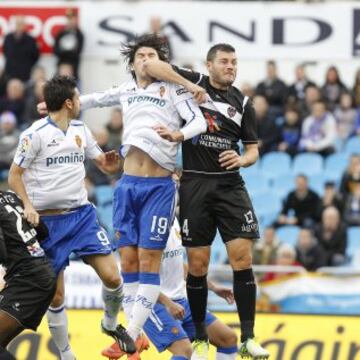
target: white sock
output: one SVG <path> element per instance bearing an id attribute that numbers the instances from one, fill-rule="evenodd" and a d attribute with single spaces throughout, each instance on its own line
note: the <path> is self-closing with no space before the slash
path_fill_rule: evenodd
<path id="1" fill-rule="evenodd" d="M 139 285 L 139 281 L 135 281 L 137 282 L 125 283 L 124 281 L 124 296 L 123 305 L 125 316 L 128 324 L 130 322 L 132 310 L 135 303 L 135 300 Z"/>
<path id="2" fill-rule="evenodd" d="M 103 325 L 106 329 L 111 330 L 115 330 L 117 325 L 117 316 L 120 309 L 122 305 L 123 295 L 123 286 L 121 283 L 116 289 L 110 289 L 102 285 L 102 298 L 104 302 L 104 310 Z"/>
<path id="3" fill-rule="evenodd" d="M 132 338 L 135 341 L 141 332 L 144 324 L 148 318 L 159 296 L 160 292 L 160 278 L 158 273 L 140 273 L 139 278 L 140 282 L 135 301 L 131 314 L 131 318 L 127 330 L 128 333 Z"/>
<path id="4" fill-rule="evenodd" d="M 216 360 L 235 360 L 237 355 L 237 350 L 238 350 L 236 346 L 235 346 L 231 348 L 218 348 L 217 351 L 216 356 Z"/>
<path id="5" fill-rule="evenodd" d="M 68 330 L 68 324 L 67 317 L 64 304 L 56 308 L 49 307 L 47 314 L 48 326 L 53 340 L 60 352 L 61 360 L 74 360 L 75 356 L 70 347 L 69 341 Z"/>

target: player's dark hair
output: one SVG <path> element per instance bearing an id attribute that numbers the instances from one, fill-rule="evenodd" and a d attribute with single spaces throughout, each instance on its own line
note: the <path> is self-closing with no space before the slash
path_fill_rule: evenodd
<path id="1" fill-rule="evenodd" d="M 168 62 L 169 60 L 169 49 L 167 44 L 164 38 L 159 36 L 155 34 L 145 34 L 141 36 L 136 37 L 133 41 L 127 43 L 123 43 L 120 51 L 128 65 L 128 67 L 134 63 L 135 55 L 138 50 L 143 47 L 148 47 L 154 49 L 157 53 L 160 60 Z"/>
<path id="2" fill-rule="evenodd" d="M 215 45 L 210 48 L 207 54 L 207 61 L 213 61 L 216 56 L 217 51 L 221 51 L 229 53 L 231 53 L 235 52 L 235 48 L 229 44 L 224 43 L 220 43 Z"/>
<path id="3" fill-rule="evenodd" d="M 44 94 L 44 98 L 47 108 L 49 112 L 59 111 L 62 107 L 66 99 L 73 99 L 75 93 L 75 89 L 77 85 L 75 79 L 67 76 L 62 76 L 56 75 L 46 83 L 43 90 Z"/>

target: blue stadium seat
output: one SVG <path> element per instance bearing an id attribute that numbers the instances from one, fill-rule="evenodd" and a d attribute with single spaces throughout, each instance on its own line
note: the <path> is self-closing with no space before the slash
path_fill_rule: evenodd
<path id="1" fill-rule="evenodd" d="M 355 258 L 355 254 L 360 253 L 360 226 L 352 226 L 354 227 L 349 227 L 347 231 L 347 238 L 348 236 L 347 242 L 346 255 L 351 259 Z"/>
<path id="2" fill-rule="evenodd" d="M 309 188 L 314 191 L 320 196 L 324 194 L 324 187 L 326 180 L 325 176 L 322 174 L 319 174 L 315 175 L 309 176 Z"/>
<path id="3" fill-rule="evenodd" d="M 114 238 L 114 233 L 112 221 L 112 212 L 113 210 L 111 205 L 107 205 L 105 206 L 101 206 L 97 207 L 97 211 L 100 222 L 101 225 L 104 226 L 108 233 L 110 239 L 113 240 Z"/>
<path id="4" fill-rule="evenodd" d="M 1 171 L 0 172 L 0 181 L 3 181 L 7 180 L 9 172 L 8 170 L 3 170 Z"/>
<path id="5" fill-rule="evenodd" d="M 348 140 L 347 141 L 344 146 L 344 152 L 349 155 L 354 154 L 360 154 L 360 137 L 353 137 Z"/>
<path id="6" fill-rule="evenodd" d="M 262 173 L 270 179 L 276 178 L 289 172 L 291 167 L 291 156 L 284 152 L 271 152 L 264 155 L 261 162 L 261 167 Z"/>
<path id="7" fill-rule="evenodd" d="M 323 159 L 320 154 L 312 153 L 305 153 L 297 155 L 294 159 L 292 171 L 294 175 L 303 174 L 309 176 L 311 175 L 315 175 L 323 172 Z"/>
<path id="8" fill-rule="evenodd" d="M 211 255 L 210 262 L 213 264 L 223 264 L 226 262 L 227 258 L 227 252 L 225 244 L 223 242 L 219 232 L 217 231 L 215 238 L 211 247 Z"/>
<path id="9" fill-rule="evenodd" d="M 274 179 L 273 182 L 272 187 L 272 191 L 282 198 L 285 198 L 288 194 L 289 192 L 294 190 L 295 188 L 295 177 L 292 173 L 288 173 L 286 174 L 285 174 L 280 177 Z"/>
<path id="10" fill-rule="evenodd" d="M 325 160 L 325 173 L 333 173 L 331 172 L 343 174 L 342 173 L 346 168 L 348 164 L 349 160 L 349 155 L 345 153 L 335 153 L 328 156 Z"/>
<path id="11" fill-rule="evenodd" d="M 273 192 L 268 192 L 264 193 L 260 193 L 252 197 L 252 202 L 258 219 L 261 226 L 268 226 L 272 224 L 276 220 L 278 216 L 282 206 L 281 199 L 279 195 Z"/>
<path id="12" fill-rule="evenodd" d="M 98 186 L 95 188 L 95 192 L 98 204 L 98 206 L 102 207 L 103 206 L 110 205 L 112 204 L 113 196 L 113 189 L 111 186 L 107 185 L 101 185 L 103 186 Z"/>
<path id="13" fill-rule="evenodd" d="M 268 191 L 269 191 L 269 182 L 267 178 L 263 177 L 258 174 L 253 174 L 251 175 L 247 175 L 243 176 L 246 186 L 247 189 L 252 196 L 253 196 L 260 193 L 264 193 Z"/>
<path id="14" fill-rule="evenodd" d="M 286 243 L 291 245 L 294 246 L 296 245 L 298 236 L 300 229 L 298 226 L 292 225 L 284 225 L 286 226 L 279 227 L 276 231 L 277 236 L 281 241 L 282 243 Z"/>
<path id="15" fill-rule="evenodd" d="M 248 176 L 255 175 L 259 175 L 260 171 L 260 161 L 258 160 L 257 162 L 250 166 L 246 168 L 241 168 L 240 171 L 241 177 L 242 175 L 244 179 Z"/>

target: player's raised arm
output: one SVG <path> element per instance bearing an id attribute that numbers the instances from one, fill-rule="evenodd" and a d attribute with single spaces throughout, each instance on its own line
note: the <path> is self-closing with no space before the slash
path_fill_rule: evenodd
<path id="1" fill-rule="evenodd" d="M 120 101 L 121 89 L 120 87 L 113 87 L 113 88 L 100 92 L 96 92 L 80 96 L 81 110 L 85 110 L 90 108 L 103 107 L 108 107 L 121 105 Z"/>
<path id="2" fill-rule="evenodd" d="M 173 83 L 183 86 L 187 90 L 193 95 L 196 102 L 198 103 L 202 103 L 206 101 L 206 90 L 196 84 L 199 78 L 200 78 L 200 74 L 189 72 L 189 77 L 187 78 L 183 77 L 180 73 L 175 71 L 173 66 L 168 63 L 167 62 L 155 59 L 148 59 L 143 65 L 145 70 L 148 75 L 156 79 Z"/>

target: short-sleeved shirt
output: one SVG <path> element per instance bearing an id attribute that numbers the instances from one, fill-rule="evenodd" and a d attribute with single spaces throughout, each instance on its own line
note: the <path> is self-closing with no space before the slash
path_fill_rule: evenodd
<path id="1" fill-rule="evenodd" d="M 93 159 L 97 158 L 102 152 L 93 137 L 90 131 L 82 121 L 72 119 L 66 132 L 63 131 L 48 117 L 37 121 L 21 134 L 17 151 L 13 161 L 19 166 L 26 169 L 23 178 L 28 196 L 36 210 L 74 208 L 88 203 L 87 193 L 84 182 L 85 174 L 84 161 L 86 157 Z"/>
<path id="2" fill-rule="evenodd" d="M 244 144 L 255 144 L 258 142 L 257 127 L 255 112 L 250 99 L 242 94 L 240 90 L 233 86 L 224 91 L 215 88 L 210 84 L 209 77 L 205 75 L 176 67 L 174 65 L 174 69 L 185 78 L 205 88 L 212 101 L 200 105 L 200 108 L 208 124 L 207 132 L 184 142 L 182 146 L 183 156 L 183 165 L 184 173 L 189 175 L 200 173 L 209 174 L 213 173 L 217 174 L 222 173 L 237 173 L 240 169 L 227 170 L 221 167 L 219 161 L 219 154 L 226 150 L 234 150 L 239 154 L 239 140 Z"/>

